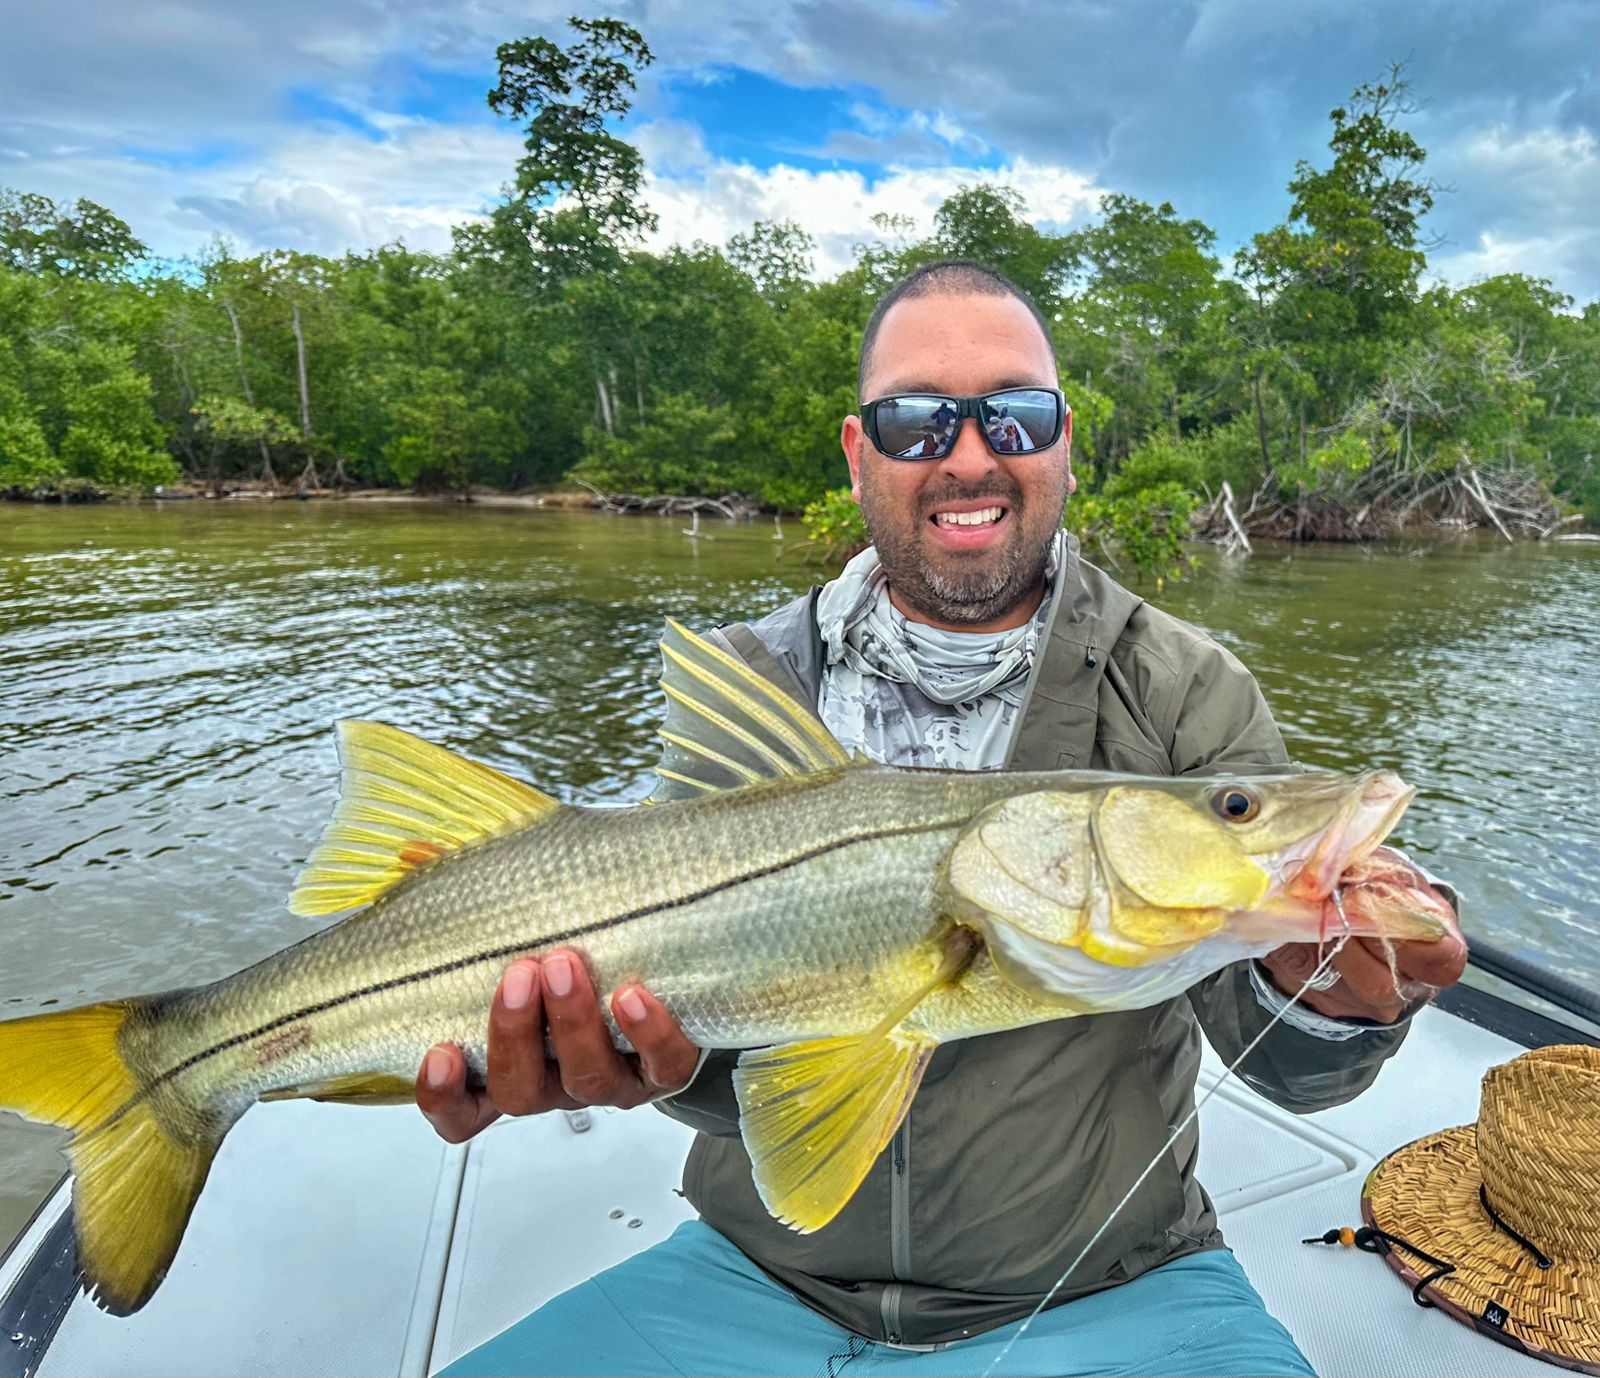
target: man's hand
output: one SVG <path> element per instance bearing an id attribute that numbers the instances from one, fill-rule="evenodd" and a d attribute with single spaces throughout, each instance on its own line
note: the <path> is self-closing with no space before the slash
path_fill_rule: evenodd
<path id="1" fill-rule="evenodd" d="M 1389 1023 L 1459 979 L 1466 965 L 1467 947 L 1449 903 L 1412 866 L 1390 848 L 1379 848 L 1344 882 L 1343 905 L 1351 917 L 1397 905 L 1436 915 L 1447 929 L 1443 937 L 1430 941 L 1392 941 L 1393 970 L 1383 942 L 1375 938 L 1352 939 L 1334 956 L 1333 965 L 1341 980 L 1326 991 L 1307 989 L 1299 1000 L 1308 1007 L 1329 1017 L 1360 1018 Z M 1291 944 L 1280 948 L 1262 959 L 1278 988 L 1288 995 L 1296 993 L 1315 969 L 1324 951 L 1316 944 Z"/>
<path id="2" fill-rule="evenodd" d="M 557 950 L 541 960 L 520 959 L 509 966 L 495 995 L 489 1018 L 487 1087 L 481 1090 L 468 1087 L 465 1055 L 453 1044 L 438 1044 L 427 1053 L 415 1083 L 417 1104 L 441 1138 L 455 1144 L 471 1138 L 503 1114 L 518 1116 L 589 1106 L 632 1107 L 682 1088 L 694 1076 L 700 1052 L 685 1036 L 674 1019 L 642 986 L 625 986 L 612 994 L 612 1013 L 638 1053 L 626 1056 L 614 1047 L 582 958 L 569 950 Z M 546 1056 L 546 1037 L 554 1057 Z"/>

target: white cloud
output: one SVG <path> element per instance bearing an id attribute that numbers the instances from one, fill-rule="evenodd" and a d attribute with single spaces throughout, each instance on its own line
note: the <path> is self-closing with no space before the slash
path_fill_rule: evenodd
<path id="1" fill-rule="evenodd" d="M 1059 194 L 1052 177 L 1124 190 L 1210 222 L 1225 253 L 1282 216 L 1295 159 L 1326 163 L 1327 111 L 1398 56 L 1415 55 L 1410 74 L 1427 108 L 1415 118 L 1435 175 L 1456 187 L 1430 218 L 1451 240 L 1435 267 L 1453 277 L 1528 251 L 1522 270 L 1549 274 L 1580 299 L 1600 294 L 1600 257 L 1593 233 L 1596 85 L 1591 0 L 1416 0 L 1283 5 L 1272 0 L 952 0 L 872 6 L 840 0 L 277 0 L 271 6 L 213 0 L 56 0 L 48 6 L 9 6 L 0 56 L 0 184 L 105 202 L 164 254 L 193 249 L 213 227 L 280 245 L 291 231 L 312 236 L 296 246 L 328 252 L 393 236 L 441 248 L 449 222 L 481 210 L 510 175 L 520 145 L 474 98 L 453 129 L 399 114 L 438 71 L 491 82 L 495 44 L 531 32 L 565 41 L 567 14 L 619 13 L 643 32 L 658 60 L 639 82 L 637 118 L 657 122 L 648 163 L 663 222 L 705 233 L 799 200 L 796 217 L 820 230 L 827 264 L 871 230 L 865 219 L 840 229 L 841 207 L 908 209 L 926 225 L 931 206 L 921 175 L 974 179 L 949 165 L 1006 159 L 996 178 L 1016 183 L 1042 217 Z M 697 130 L 672 120 L 672 93 L 684 80 L 733 68 L 846 93 L 857 107 L 835 128 L 794 129 L 790 148 L 885 170 L 869 182 L 777 167 L 765 173 L 714 162 Z M 372 123 L 383 139 L 307 122 L 341 107 Z"/>
<path id="2" fill-rule="evenodd" d="M 1457 284 L 1482 276 L 1513 272 L 1550 278 L 1560 289 L 1584 301 L 1600 296 L 1600 221 L 1594 212 L 1600 205 L 1600 142 L 1590 130 L 1545 126 L 1518 130 L 1501 123 L 1466 131 L 1440 148 L 1430 164 L 1441 181 L 1454 189 L 1441 197 L 1457 224 L 1478 226 L 1471 245 L 1447 244 L 1430 255 L 1430 275 Z"/>
<path id="3" fill-rule="evenodd" d="M 350 130 L 299 130 L 252 160 L 197 169 L 159 166 L 129 155 L 56 152 L 30 160 L 24 185 L 63 198 L 82 194 L 112 207 L 159 256 L 178 257 L 198 249 L 214 232 L 224 234 L 243 252 L 286 247 L 330 256 L 401 239 L 416 249 L 443 250 L 450 246 L 450 227 L 480 215 L 494 201 L 523 148 L 515 132 L 489 125 L 467 127 L 401 117 L 381 121 L 389 133 L 376 140 Z"/>
<path id="4" fill-rule="evenodd" d="M 930 232 L 938 205 L 960 187 L 983 181 L 1013 186 L 1026 200 L 1030 219 L 1057 227 L 1080 221 L 1093 212 L 1103 191 L 1090 178 L 1061 166 L 1018 160 L 984 172 L 960 166 L 893 168 L 871 181 L 854 170 L 804 170 L 781 164 L 766 170 L 728 161 L 713 161 L 693 176 L 671 178 L 649 175 L 645 197 L 661 219 L 656 243 L 685 243 L 698 239 L 719 245 L 757 220 L 793 219 L 817 240 L 816 271 L 825 278 L 840 272 L 854 261 L 853 245 L 874 238 L 871 218 L 880 213 L 911 216 L 919 233 Z"/>

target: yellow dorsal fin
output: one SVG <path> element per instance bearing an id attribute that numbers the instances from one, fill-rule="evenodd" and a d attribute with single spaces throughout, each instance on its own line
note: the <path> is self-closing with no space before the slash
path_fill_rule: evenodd
<path id="1" fill-rule="evenodd" d="M 669 618 L 661 642 L 663 669 L 660 682 L 667 697 L 667 716 L 660 734 L 665 745 L 652 802 L 684 798 L 735 788 L 751 782 L 849 765 L 852 759 L 814 713 L 731 655 Z"/>
<path id="2" fill-rule="evenodd" d="M 743 1140 L 752 1162 L 754 1182 L 764 1205 L 776 1219 L 803 1234 L 827 1225 L 849 1201 L 907 1113 L 938 1040 L 924 1031 L 906 1029 L 903 1019 L 935 989 L 961 976 L 982 944 L 972 931 L 960 927 L 952 931 L 938 970 L 864 1036 L 820 1039 L 742 1053 L 733 1076 Z"/>
<path id="3" fill-rule="evenodd" d="M 365 905 L 413 870 L 465 845 L 535 822 L 560 808 L 555 800 L 514 779 L 398 729 L 380 723 L 345 721 L 337 725 L 342 772 L 341 795 L 334 817 L 298 879 L 289 901 L 290 912 L 305 916 L 324 915 Z"/>

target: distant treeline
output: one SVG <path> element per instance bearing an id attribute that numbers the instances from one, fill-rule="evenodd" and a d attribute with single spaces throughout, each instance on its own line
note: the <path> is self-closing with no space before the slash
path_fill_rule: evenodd
<path id="1" fill-rule="evenodd" d="M 1001 268 L 1033 294 L 1053 325 L 1084 493 L 1136 543 L 1152 503 L 1118 512 L 1118 501 L 1163 493 L 1172 520 L 1228 491 L 1310 518 L 1409 502 L 1451 474 L 1514 476 L 1600 517 L 1600 307 L 1574 305 L 1544 281 L 1508 274 L 1459 288 L 1421 286 L 1429 244 L 1418 223 L 1433 201 L 1400 75 L 1361 88 L 1331 118 L 1330 157 L 1294 168 L 1289 216 L 1222 263 L 1207 225 L 1121 194 L 1104 198 L 1098 224 L 1058 236 L 1029 225 L 1021 196 L 999 185 L 958 189 L 926 228 L 880 217 L 844 274 L 813 281 L 811 240 L 793 223 L 759 223 L 727 244 L 648 252 L 638 246 L 655 222 L 642 197 L 642 155 L 615 132 L 650 52 L 637 32 L 615 20 L 576 21 L 569 47 L 539 37 L 502 45 L 491 108 L 527 131 L 526 153 L 489 218 L 457 228 L 450 253 L 425 254 L 397 245 L 331 260 L 286 249 L 241 259 L 219 242 L 193 261 L 158 263 L 110 209 L 0 192 L 0 491 L 35 493 L 193 481 L 521 488 L 586 482 L 610 493 L 744 494 L 781 508 L 801 508 L 844 479 L 837 422 L 853 406 L 856 345 L 874 298 L 907 268 L 940 255 L 970 256 Z"/>

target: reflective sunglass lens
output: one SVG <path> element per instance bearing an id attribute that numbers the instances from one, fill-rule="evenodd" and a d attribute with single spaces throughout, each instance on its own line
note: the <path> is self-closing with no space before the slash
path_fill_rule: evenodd
<path id="1" fill-rule="evenodd" d="M 957 408 L 946 398 L 906 396 L 886 399 L 875 404 L 874 419 L 878 434 L 878 449 L 892 458 L 910 459 L 939 457 L 948 449 L 958 421 Z"/>
<path id="2" fill-rule="evenodd" d="M 992 447 L 1001 452 L 1024 452 L 1045 447 L 1053 442 L 1061 420 L 1059 403 L 1054 394 L 1042 390 L 1020 389 L 992 395 L 981 404 L 985 433 Z"/>

